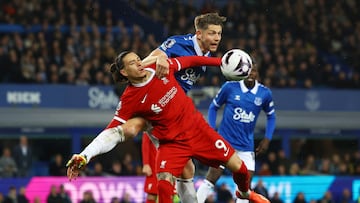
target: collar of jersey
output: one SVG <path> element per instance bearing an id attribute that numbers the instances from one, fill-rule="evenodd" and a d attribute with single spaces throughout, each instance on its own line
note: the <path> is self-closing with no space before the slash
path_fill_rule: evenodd
<path id="1" fill-rule="evenodd" d="M 259 84 L 257 80 L 256 79 L 254 87 L 250 90 L 248 89 L 244 83 L 244 80 L 241 80 L 240 83 L 240 87 L 243 93 L 245 93 L 249 91 L 254 94 L 256 94 L 258 90 L 259 86 Z"/>
<path id="2" fill-rule="evenodd" d="M 197 55 L 200 56 L 209 56 L 210 52 L 209 50 L 207 53 L 203 54 L 199 45 L 196 39 L 196 35 L 193 35 L 192 40 L 194 44 L 194 48 Z"/>

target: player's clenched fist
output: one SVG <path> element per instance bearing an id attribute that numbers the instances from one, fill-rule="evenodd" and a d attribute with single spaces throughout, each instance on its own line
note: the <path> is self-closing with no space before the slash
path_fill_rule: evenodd
<path id="1" fill-rule="evenodd" d="M 76 178 L 82 170 L 84 170 L 85 167 L 87 163 L 86 157 L 78 154 L 74 154 L 71 159 L 67 162 L 66 167 L 68 167 L 67 170 L 67 177 L 69 178 L 70 182 L 71 180 Z"/>

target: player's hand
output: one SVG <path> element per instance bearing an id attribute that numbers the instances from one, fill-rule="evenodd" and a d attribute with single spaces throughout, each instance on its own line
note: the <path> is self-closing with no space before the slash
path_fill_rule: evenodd
<path id="1" fill-rule="evenodd" d="M 78 154 L 74 154 L 71 159 L 67 162 L 66 166 L 67 168 L 67 177 L 68 177 L 70 181 L 77 178 L 79 176 L 80 172 L 84 170 L 87 163 L 86 157 Z"/>
<path id="2" fill-rule="evenodd" d="M 167 75 L 169 74 L 169 64 L 167 60 L 167 57 L 162 56 L 158 56 L 157 60 L 156 61 L 156 69 L 155 73 L 158 78 L 162 78 Z"/>
<path id="3" fill-rule="evenodd" d="M 152 170 L 150 166 L 151 165 L 145 164 L 142 169 L 142 172 L 147 176 L 153 175 L 152 174 Z"/>
<path id="4" fill-rule="evenodd" d="M 267 151 L 267 150 L 269 146 L 270 140 L 266 138 L 265 138 L 262 140 L 261 141 L 256 149 L 256 155 L 261 154 Z"/>

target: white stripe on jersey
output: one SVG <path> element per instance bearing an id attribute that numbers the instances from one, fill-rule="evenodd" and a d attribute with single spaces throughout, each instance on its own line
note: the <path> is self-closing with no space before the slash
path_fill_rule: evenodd
<path id="1" fill-rule="evenodd" d="M 178 71 L 181 70 L 181 66 L 182 67 L 179 61 L 177 60 L 179 59 L 174 58 L 176 62 L 178 65 Z"/>
<path id="2" fill-rule="evenodd" d="M 113 119 L 118 121 L 122 123 L 125 123 L 126 121 L 126 120 L 119 118 L 121 117 L 114 116 L 114 118 Z"/>

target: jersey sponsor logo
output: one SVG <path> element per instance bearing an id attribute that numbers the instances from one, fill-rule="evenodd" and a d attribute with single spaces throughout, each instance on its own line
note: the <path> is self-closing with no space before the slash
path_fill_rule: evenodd
<path id="1" fill-rule="evenodd" d="M 147 97 L 148 94 L 146 94 L 142 100 L 141 103 L 145 103 L 145 101 Z"/>
<path id="2" fill-rule="evenodd" d="M 156 104 L 152 104 L 151 106 L 151 110 L 156 114 L 159 114 L 162 110 L 163 109 Z"/>
<path id="3" fill-rule="evenodd" d="M 158 103 L 163 107 L 176 95 L 177 91 L 178 91 L 176 87 L 175 86 L 173 87 L 160 99 Z"/>
<path id="4" fill-rule="evenodd" d="M 248 113 L 246 113 L 246 111 L 239 107 L 237 108 L 235 108 L 234 111 L 233 119 L 235 120 L 239 120 L 241 122 L 247 123 L 254 122 L 255 118 L 255 115 L 251 111 Z"/>
<path id="5" fill-rule="evenodd" d="M 166 160 L 162 160 L 160 164 L 160 168 L 163 168 L 164 169 L 167 161 Z"/>
<path id="6" fill-rule="evenodd" d="M 200 74 L 196 74 L 196 72 L 191 68 L 187 68 L 189 69 L 185 69 L 184 74 L 179 78 L 184 81 L 189 81 L 187 82 L 191 85 L 197 81 L 200 77 Z"/>
<path id="7" fill-rule="evenodd" d="M 255 97 L 254 102 L 255 105 L 260 106 L 261 106 L 262 102 L 262 98 L 258 97 Z"/>

